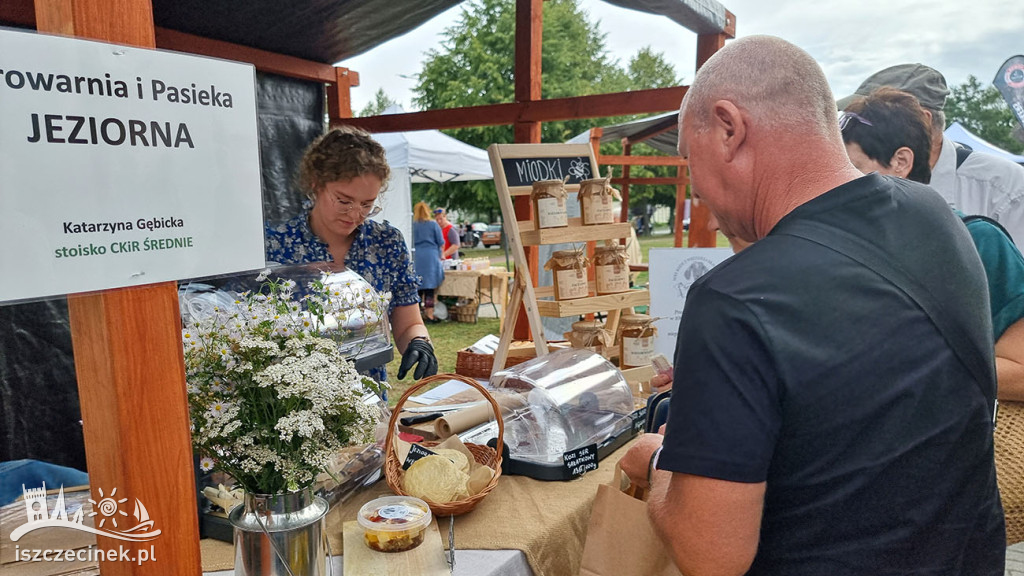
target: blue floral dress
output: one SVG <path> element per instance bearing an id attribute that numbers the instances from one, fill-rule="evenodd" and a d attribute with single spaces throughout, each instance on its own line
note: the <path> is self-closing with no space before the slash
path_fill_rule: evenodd
<path id="1" fill-rule="evenodd" d="M 355 231 L 355 237 L 345 259 L 345 267 L 363 276 L 379 292 L 392 292 L 389 313 L 397 306 L 419 304 L 418 278 L 413 267 L 406 244 L 400 231 L 386 222 L 382 223 L 366 219 Z M 298 264 L 321 261 L 333 261 L 327 245 L 314 234 L 309 225 L 309 208 L 304 213 L 282 224 L 267 227 L 265 231 L 265 249 L 267 261 L 283 264 Z M 386 381 L 386 371 L 383 366 L 370 371 L 370 376 L 382 382 Z"/>

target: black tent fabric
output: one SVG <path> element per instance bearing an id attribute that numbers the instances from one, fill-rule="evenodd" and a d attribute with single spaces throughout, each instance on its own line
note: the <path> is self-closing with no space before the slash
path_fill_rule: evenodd
<path id="1" fill-rule="evenodd" d="M 287 2 L 275 0 L 152 0 L 154 19 L 157 26 L 324 63 L 334 63 L 360 54 L 412 30 L 463 0 L 298 0 Z M 726 10 L 717 0 L 606 0 L 621 7 L 664 16 L 698 33 L 719 33 L 726 28 Z"/>

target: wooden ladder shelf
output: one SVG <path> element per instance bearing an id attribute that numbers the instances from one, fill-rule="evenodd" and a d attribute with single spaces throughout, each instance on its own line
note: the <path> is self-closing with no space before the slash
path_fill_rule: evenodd
<path id="1" fill-rule="evenodd" d="M 503 218 L 504 233 L 515 264 L 514 283 L 511 292 L 505 321 L 491 373 L 504 367 L 512 343 L 516 319 L 521 309 L 525 309 L 537 356 L 546 355 L 549 351 L 542 324 L 541 317 L 571 317 L 604 312 L 607 316 L 605 327 L 614 334 L 621 310 L 631 310 L 635 306 L 650 305 L 648 290 L 635 289 L 625 292 L 559 301 L 554 299 L 553 285 L 534 287 L 524 247 L 564 243 L 593 242 L 616 239 L 621 241 L 630 237 L 629 223 L 604 224 L 584 226 L 579 218 L 569 218 L 568 227 L 537 230 L 532 220 L 517 221 L 513 200 L 516 196 L 530 196 L 534 180 L 570 178 L 565 186 L 568 193 L 578 193 L 580 181 L 597 177 L 598 172 L 593 150 L 589 144 L 493 144 L 488 149 Z M 627 381 L 633 383 L 650 379 L 654 369 L 646 366 L 624 370 Z M 597 294 L 591 281 L 590 293 Z"/>

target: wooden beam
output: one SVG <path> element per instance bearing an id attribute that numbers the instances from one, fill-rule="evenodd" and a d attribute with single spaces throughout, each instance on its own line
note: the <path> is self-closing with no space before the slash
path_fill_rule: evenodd
<path id="1" fill-rule="evenodd" d="M 516 0 L 516 14 L 514 76 L 514 100 L 520 105 L 527 105 L 542 98 L 542 50 L 543 28 L 543 0 Z M 513 124 L 515 143 L 541 143 L 541 122 L 534 119 L 516 118 L 507 123 Z M 520 340 L 531 340 L 530 323 L 527 314 L 526 307 L 522 307 L 515 322 L 514 337 Z M 532 285 L 537 286 L 539 278 L 539 253 L 536 247 L 524 247 L 524 253 L 530 272 Z M 517 220 L 532 220 L 532 205 L 528 197 L 513 197 L 513 205 Z"/>
<path id="2" fill-rule="evenodd" d="M 164 28 L 156 28 L 156 46 L 159 48 L 249 63 L 253 64 L 257 70 L 301 79 L 332 83 L 336 81 L 335 67 L 329 64 L 311 61 L 232 43 L 203 37 Z"/>
<path id="3" fill-rule="evenodd" d="M 434 129 L 445 129 L 482 126 L 515 124 L 519 122 L 538 122 L 662 112 L 677 110 L 688 87 L 680 86 L 627 92 L 482 106 L 456 108 L 356 118 L 345 122 L 374 133 Z M 332 125 L 338 122 L 331 118 Z"/>
<path id="4" fill-rule="evenodd" d="M 673 223 L 674 239 L 674 247 L 683 247 L 683 228 L 682 223 L 685 216 L 685 204 L 687 185 L 683 183 L 676 184 L 675 211 L 675 222 Z M 688 168 L 684 166 L 677 167 L 677 176 L 686 178 L 686 172 Z"/>
<path id="5" fill-rule="evenodd" d="M 619 155 L 600 155 L 598 158 L 598 164 L 657 166 L 673 166 L 686 165 L 686 160 L 678 156 L 641 156 Z M 632 141 L 626 140 L 627 144 L 632 145 Z"/>
<path id="6" fill-rule="evenodd" d="M 0 23 L 31 28 L 35 28 L 35 14 L 33 0 L 3 0 L 0 4 Z"/>
<path id="7" fill-rule="evenodd" d="M 542 92 L 542 51 L 543 11 L 542 0 L 516 0 L 515 59 L 515 82 L 514 101 L 519 102 L 540 101 Z"/>
<path id="8" fill-rule="evenodd" d="M 200 575 L 201 569 L 196 496 L 176 283 L 168 283 L 68 296 L 68 306 L 92 498 L 97 502 L 117 488 L 118 497 L 137 499 L 147 508 L 161 535 L 146 543 L 123 542 L 109 538 L 97 538 L 99 549 L 116 553 L 120 546 L 135 557 L 140 549 L 154 546 L 154 557 L 162 560 L 143 564 L 104 560 L 99 563 L 103 576 L 167 575 Z M 36 0 L 34 6 L 36 25 L 41 32 L 56 33 L 150 48 L 156 46 L 150 0 Z"/>
<path id="9" fill-rule="evenodd" d="M 346 68 L 339 67 L 334 69 L 336 74 L 331 86 L 328 88 L 327 93 L 329 116 L 333 118 L 351 118 L 353 114 L 351 106 L 351 101 L 350 88 L 353 86 L 358 86 L 358 74 Z"/>
<path id="10" fill-rule="evenodd" d="M 621 202 L 620 219 L 621 222 L 629 222 L 630 185 L 632 181 L 630 175 L 631 165 L 627 163 L 623 165 L 621 178 L 613 178 L 612 182 L 620 185 Z M 624 137 L 621 141 L 624 156 L 631 156 L 631 145 Z"/>
<path id="11" fill-rule="evenodd" d="M 690 247 L 715 247 L 717 243 L 717 231 L 709 229 L 709 223 L 710 213 L 707 208 L 698 202 L 691 202 L 691 213 L 688 243 Z M 727 11 L 727 20 L 725 32 L 715 34 L 706 34 L 698 35 L 696 64 L 698 69 L 715 53 L 724 46 L 727 39 L 735 37 L 736 20 L 734 15 Z"/>

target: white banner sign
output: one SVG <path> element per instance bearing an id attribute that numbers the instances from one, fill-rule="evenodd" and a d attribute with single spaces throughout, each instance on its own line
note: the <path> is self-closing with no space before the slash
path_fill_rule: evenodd
<path id="1" fill-rule="evenodd" d="M 689 288 L 699 278 L 732 255 L 732 250 L 728 248 L 652 248 L 648 254 L 651 304 L 651 315 L 656 318 L 655 325 L 658 331 L 655 340 L 655 352 L 662 354 L 673 362 L 680 320 Z"/>
<path id="2" fill-rule="evenodd" d="M 0 286 L 0 302 L 119 287 L 255 269 L 264 265 L 262 204 L 255 102 L 255 73 L 252 65 L 89 41 L 0 29 L 0 267 L 5 279 Z"/>

